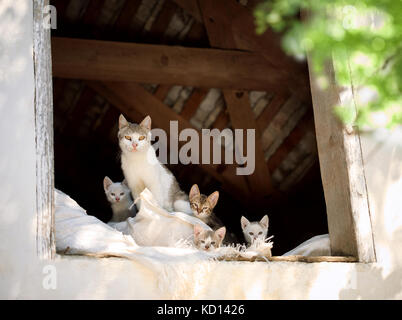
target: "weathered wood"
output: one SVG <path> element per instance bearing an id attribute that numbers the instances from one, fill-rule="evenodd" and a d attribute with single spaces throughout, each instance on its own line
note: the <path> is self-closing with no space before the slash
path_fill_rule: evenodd
<path id="1" fill-rule="evenodd" d="M 190 120 L 198 108 L 198 107 L 208 92 L 208 91 L 209 90 L 205 89 L 196 88 L 194 90 L 189 98 L 184 105 L 184 106 L 181 112 L 181 116 L 188 120 Z"/>
<path id="2" fill-rule="evenodd" d="M 331 262 L 338 262 L 345 263 L 358 262 L 357 258 L 353 257 L 337 256 L 311 256 L 313 257 L 305 256 L 274 256 L 270 257 L 257 257 L 250 259 L 243 257 L 222 257 L 217 260 L 224 261 L 232 261 L 265 262 L 269 261 L 270 262 L 297 262 L 308 263 Z"/>
<path id="3" fill-rule="evenodd" d="M 293 150 L 305 135 L 307 131 L 314 127 L 313 115 L 312 112 L 308 111 L 299 122 L 298 124 L 292 131 L 284 140 L 281 145 L 269 159 L 268 162 L 268 167 L 271 173 L 275 171 L 275 170 L 285 158 L 289 152 Z"/>
<path id="4" fill-rule="evenodd" d="M 279 75 L 278 70 L 267 63 L 259 54 L 230 50 L 187 48 L 175 46 L 152 45 L 66 38 L 52 37 L 53 75 L 58 77 L 91 80 L 114 81 L 131 81 L 144 83 L 177 84 L 199 87 L 214 87 L 218 88 L 268 90 L 280 91 L 284 89 L 282 84 L 285 79 Z"/>
<path id="5" fill-rule="evenodd" d="M 305 63 L 299 63 L 285 53 L 281 46 L 281 39 L 280 35 L 269 29 L 262 35 L 257 35 L 255 31 L 254 17 L 251 10 L 241 5 L 235 0 L 198 0 L 200 10 L 202 12 L 204 24 L 208 32 L 211 46 L 219 48 L 247 50 L 262 54 L 266 60 L 270 62 L 273 66 L 279 67 L 278 74 L 283 78 L 287 78 L 284 81 L 288 90 L 298 95 L 303 99 L 310 100 L 310 93 L 308 85 L 308 80 L 307 69 Z"/>
<path id="6" fill-rule="evenodd" d="M 260 131 L 260 132 L 264 132 L 264 130 L 268 127 L 272 120 L 276 115 L 279 111 L 287 99 L 285 95 L 276 94 L 264 109 L 260 115 L 257 119 L 257 124 Z"/>
<path id="7" fill-rule="evenodd" d="M 256 130 L 255 139 L 255 172 L 248 176 L 247 177 L 252 194 L 256 199 L 268 195 L 272 192 L 271 177 L 267 166 L 266 165 L 264 155 L 260 138 L 261 138 L 261 134 L 256 129 L 256 123 L 254 114 L 249 103 L 249 98 L 247 92 L 224 90 L 224 95 L 229 115 L 231 120 L 232 126 L 235 129 L 243 129 L 244 131 L 243 139 L 244 145 L 247 140 L 246 131 L 248 129 Z M 242 150 L 247 150 L 245 146 Z"/>
<path id="8" fill-rule="evenodd" d="M 33 3 L 34 21 L 34 42 L 33 46 L 35 93 L 35 129 L 36 151 L 36 177 L 37 181 L 36 194 L 36 201 L 37 233 L 36 237 L 37 253 L 41 259 L 51 259 L 55 257 L 54 208 L 54 162 L 53 139 L 53 109 L 51 59 L 50 38 L 50 29 L 43 28 L 43 8 L 50 3 L 46 0 L 35 0 Z"/>
<path id="9" fill-rule="evenodd" d="M 359 133 L 354 129 L 343 126 L 333 113 L 333 106 L 341 105 L 352 102 L 340 97 L 343 90 L 353 91 L 351 87 L 341 88 L 337 86 L 332 61 L 328 62 L 324 68 L 329 84 L 326 90 L 319 87 L 316 76 L 312 69 L 312 59 L 308 56 L 316 133 L 322 179 L 327 209 L 328 223 L 332 253 L 336 255 L 347 255 L 356 256 L 360 262 L 375 262 L 375 257 L 369 205 Z"/>
<path id="10" fill-rule="evenodd" d="M 202 22 L 202 18 L 200 10 L 198 6 L 197 0 L 173 0 L 174 2 L 182 8 L 188 13 L 194 17 L 197 21 Z"/>
<path id="11" fill-rule="evenodd" d="M 164 85 L 159 85 L 156 90 L 154 94 L 154 96 L 158 99 L 163 102 L 167 95 L 171 87 L 172 86 Z"/>

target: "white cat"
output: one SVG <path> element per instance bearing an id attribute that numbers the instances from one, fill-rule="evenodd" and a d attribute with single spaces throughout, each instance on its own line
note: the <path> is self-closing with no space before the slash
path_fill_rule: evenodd
<path id="1" fill-rule="evenodd" d="M 246 218 L 243 215 L 241 218 L 241 225 L 243 232 L 245 238 L 248 244 L 251 245 L 257 240 L 258 241 L 263 241 L 267 238 L 269 221 L 268 215 L 266 215 L 258 222 L 251 222 Z"/>
<path id="2" fill-rule="evenodd" d="M 130 194 L 130 191 L 125 180 L 121 183 L 114 183 L 107 175 L 104 179 L 103 183 L 106 196 L 111 206 L 113 213 L 112 220 L 111 218 L 110 222 L 120 222 L 125 220 L 129 217 L 134 217 L 136 212 L 134 204 Z"/>
<path id="3" fill-rule="evenodd" d="M 119 145 L 122 151 L 121 158 L 121 166 L 129 187 L 135 200 L 139 197 L 140 193 L 146 188 L 150 190 L 159 205 L 168 211 L 180 211 L 188 214 L 192 214 L 187 195 L 181 190 L 173 174 L 157 159 L 155 151 L 151 144 L 151 119 L 148 115 L 140 124 L 136 124 L 128 122 L 123 115 L 120 115 L 119 122 L 119 133 L 118 131 Z M 140 207 L 140 201 L 136 204 Z"/>

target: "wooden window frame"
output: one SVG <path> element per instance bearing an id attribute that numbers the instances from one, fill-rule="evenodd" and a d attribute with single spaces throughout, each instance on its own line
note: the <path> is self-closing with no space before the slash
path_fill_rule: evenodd
<path id="1" fill-rule="evenodd" d="M 354 92 L 351 84 L 349 88 L 340 88 L 336 85 L 332 62 L 328 63 L 325 70 L 330 82 L 328 87 L 324 90 L 319 87 L 311 67 L 311 61 L 308 59 L 319 158 L 323 185 L 327 208 L 328 223 L 331 245 L 331 250 L 333 255 L 356 257 L 359 262 L 369 263 L 376 261 L 370 213 L 370 209 L 359 132 L 352 128 L 343 127 L 333 114 L 332 108 L 335 103 L 340 104 L 346 103 L 341 98 L 342 91 L 347 90 Z M 43 8 L 49 4 L 49 0 L 34 0 L 33 4 L 34 24 L 34 66 L 35 98 L 34 102 L 35 114 L 36 154 L 36 175 L 37 179 L 36 198 L 37 233 L 36 240 L 38 256 L 42 259 L 50 260 L 55 258 L 56 252 L 55 240 L 54 191 L 54 159 L 52 76 L 50 29 L 43 28 Z M 313 262 L 323 260 L 309 259 Z M 328 256 L 328 261 L 333 261 Z"/>

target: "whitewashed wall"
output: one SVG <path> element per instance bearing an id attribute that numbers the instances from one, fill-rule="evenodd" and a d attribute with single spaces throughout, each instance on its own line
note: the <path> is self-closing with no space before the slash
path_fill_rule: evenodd
<path id="1" fill-rule="evenodd" d="M 402 299 L 402 147 L 396 144 L 402 140 L 402 131 L 390 135 L 363 137 L 362 141 L 371 206 L 376 250 L 378 263 L 372 264 L 320 263 L 313 264 L 293 263 L 216 263 L 209 265 L 184 265 L 177 263 L 177 269 L 182 270 L 180 278 L 172 279 L 175 285 L 169 285 L 157 274 L 141 265 L 131 261 L 115 259 L 71 258 L 59 258 L 50 262 L 40 262 L 36 257 L 35 239 L 36 235 L 35 206 L 35 164 L 34 103 L 32 48 L 32 1 L 20 0 L 0 1 L 0 219 L 0 299 L 17 299 L 33 298 L 38 299 L 101 298 L 126 299 L 179 298 L 240 299 L 244 298 L 281 299 L 319 298 L 326 299 L 380 299 L 385 298 Z M 57 274 L 56 290 L 46 290 L 42 284 L 44 279 L 43 268 L 46 264 L 55 265 Z M 377 143 L 383 139 L 381 146 Z"/>

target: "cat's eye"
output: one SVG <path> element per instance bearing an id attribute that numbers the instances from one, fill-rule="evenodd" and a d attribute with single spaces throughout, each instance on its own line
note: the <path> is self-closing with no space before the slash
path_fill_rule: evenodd
<path id="1" fill-rule="evenodd" d="M 257 234 L 262 235 L 264 233 L 261 231 Z"/>
<path id="2" fill-rule="evenodd" d="M 145 136 L 140 136 L 139 139 L 140 141 L 145 139 Z"/>
<path id="3" fill-rule="evenodd" d="M 250 235 L 253 235 L 253 232 L 249 232 Z"/>
<path id="4" fill-rule="evenodd" d="M 129 136 L 125 136 L 125 140 L 126 139 L 130 141 L 133 139 Z"/>
<path id="5" fill-rule="evenodd" d="M 214 245 L 215 245 L 215 241 L 212 241 L 211 244 Z"/>
<path id="6" fill-rule="evenodd" d="M 200 240 L 202 241 L 200 242 L 204 244 L 206 242 L 204 240 Z"/>
<path id="7" fill-rule="evenodd" d="M 120 193 L 120 196 L 123 196 L 124 194 L 125 193 Z"/>
<path id="8" fill-rule="evenodd" d="M 115 193 L 111 193 L 112 196 L 115 196 Z"/>

